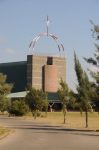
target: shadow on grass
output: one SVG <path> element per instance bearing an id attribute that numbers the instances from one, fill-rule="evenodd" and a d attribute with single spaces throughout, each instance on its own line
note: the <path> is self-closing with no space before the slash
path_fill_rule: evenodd
<path id="1" fill-rule="evenodd" d="M 38 124 L 32 125 L 27 124 L 29 125 L 20 125 L 10 126 L 10 128 L 16 129 L 27 130 L 31 130 L 31 132 L 40 133 L 55 133 L 60 134 L 60 132 L 66 134 L 82 135 L 87 136 L 99 136 L 99 134 L 95 134 L 97 133 L 92 131 L 94 130 L 86 130 L 74 129 L 70 128 L 72 129 L 68 128 L 65 128 L 58 126 L 42 125 Z"/>
<path id="2" fill-rule="evenodd" d="M 7 123 L 9 124 L 9 123 L 11 124 L 6 126 L 9 128 L 17 129 L 26 130 L 31 130 L 31 132 L 42 133 L 57 133 L 57 134 L 61 132 L 65 134 L 74 134 L 78 135 L 91 136 L 99 136 L 99 134 L 96 133 L 99 132 L 97 129 L 97 132 L 92 131 L 94 130 L 90 130 L 84 129 L 86 130 L 82 129 L 68 128 L 65 127 L 65 128 L 61 126 L 50 125 L 43 123 L 36 123 L 35 121 L 33 122 L 28 122 L 30 123 L 26 122 L 23 118 L 22 120 L 19 119 L 16 117 L 0 116 L 0 120 L 2 121 L 6 119 L 7 119 Z M 16 120 L 16 123 L 15 121 L 13 125 L 13 120 Z M 17 118 L 17 120 L 15 119 Z"/>

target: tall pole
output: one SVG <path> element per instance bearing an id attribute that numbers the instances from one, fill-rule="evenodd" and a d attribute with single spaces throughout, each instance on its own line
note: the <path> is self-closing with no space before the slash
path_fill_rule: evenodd
<path id="1" fill-rule="evenodd" d="M 47 36 L 49 35 L 49 29 L 48 29 L 50 21 L 48 15 L 47 17 L 46 24 Z"/>

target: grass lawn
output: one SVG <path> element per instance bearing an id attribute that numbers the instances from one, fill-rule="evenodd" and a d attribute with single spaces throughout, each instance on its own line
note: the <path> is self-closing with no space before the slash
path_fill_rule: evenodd
<path id="1" fill-rule="evenodd" d="M 43 111 L 41 114 L 41 117 L 39 117 L 35 120 L 38 122 L 43 122 L 48 123 L 52 125 L 59 125 L 63 126 L 67 128 L 74 128 L 81 129 L 85 129 L 85 114 L 83 111 L 82 116 L 81 116 L 80 112 L 67 112 L 66 120 L 66 124 L 63 124 L 63 113 L 61 112 L 49 112 L 47 113 L 47 117 L 45 117 L 45 113 Z M 89 124 L 89 127 L 86 129 L 93 130 L 99 130 L 99 114 L 96 112 L 89 112 L 89 120 L 88 118 L 89 122 L 88 120 Z"/>

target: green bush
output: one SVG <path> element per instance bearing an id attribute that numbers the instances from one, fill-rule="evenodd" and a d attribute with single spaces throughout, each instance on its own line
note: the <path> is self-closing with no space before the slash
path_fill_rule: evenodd
<path id="1" fill-rule="evenodd" d="M 40 111 L 33 111 L 32 114 L 35 119 L 37 118 L 35 117 L 40 117 L 41 113 Z"/>
<path id="2" fill-rule="evenodd" d="M 24 100 L 14 100 L 13 102 L 12 100 L 11 106 L 9 108 L 9 113 L 16 116 L 21 116 L 25 115 L 28 111 L 29 109 Z"/>

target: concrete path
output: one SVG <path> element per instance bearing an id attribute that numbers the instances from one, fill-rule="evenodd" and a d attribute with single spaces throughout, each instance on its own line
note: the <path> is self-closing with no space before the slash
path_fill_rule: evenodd
<path id="1" fill-rule="evenodd" d="M 99 150 L 99 134 L 94 132 L 87 132 L 75 131 L 64 128 L 57 126 L 51 126 L 47 124 L 39 123 L 37 123 L 33 120 L 28 120 L 17 118 L 11 117 L 13 118 L 5 117 L 1 117 L 0 115 L 0 125 L 3 125 L 7 127 L 11 128 L 15 130 L 15 132 L 11 134 L 2 140 L 0 140 L 0 150 Z"/>

